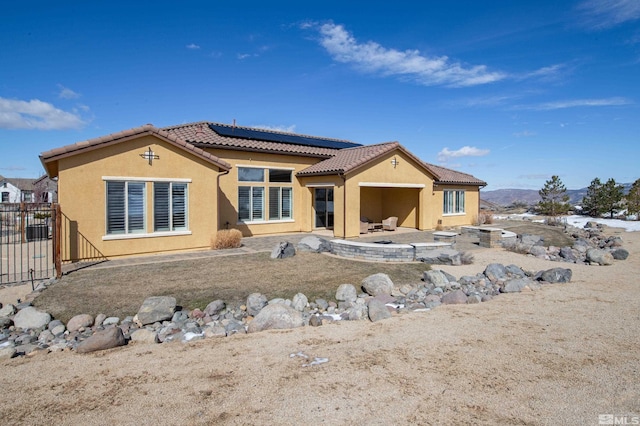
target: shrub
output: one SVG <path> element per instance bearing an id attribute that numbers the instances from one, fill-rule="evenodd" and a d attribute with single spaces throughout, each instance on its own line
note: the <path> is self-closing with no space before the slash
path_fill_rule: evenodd
<path id="1" fill-rule="evenodd" d="M 476 221 L 476 225 L 493 224 L 493 213 L 491 212 L 480 212 L 477 217 Z"/>
<path id="2" fill-rule="evenodd" d="M 241 245 L 242 234 L 239 230 L 235 229 L 230 229 L 228 230 L 220 230 L 212 237 L 211 246 L 212 249 L 220 249 L 239 248 Z"/>
<path id="3" fill-rule="evenodd" d="M 461 263 L 464 265 L 468 265 L 473 264 L 474 260 L 474 255 L 471 253 L 466 251 L 462 251 L 464 252 L 461 252 Z"/>

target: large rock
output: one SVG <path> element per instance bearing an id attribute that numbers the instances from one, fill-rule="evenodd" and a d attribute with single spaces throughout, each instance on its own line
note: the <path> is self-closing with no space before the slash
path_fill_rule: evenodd
<path id="1" fill-rule="evenodd" d="M 514 278 L 506 281 L 504 285 L 500 290 L 505 293 L 509 293 L 520 292 L 532 282 L 529 278 Z"/>
<path id="2" fill-rule="evenodd" d="M 449 277 L 442 271 L 438 270 L 431 270 L 423 272 L 423 276 L 424 282 L 432 284 L 436 287 L 445 287 L 450 281 Z"/>
<path id="3" fill-rule="evenodd" d="M 17 351 L 13 343 L 8 342 L 4 342 L 6 343 L 0 344 L 0 360 L 3 360 L 12 358 L 17 355 Z"/>
<path id="4" fill-rule="evenodd" d="M 218 315 L 221 311 L 225 309 L 226 305 L 224 301 L 220 300 L 215 300 L 207 305 L 203 312 L 211 317 L 215 315 Z"/>
<path id="5" fill-rule="evenodd" d="M 376 322 L 385 319 L 389 318 L 392 316 L 386 305 L 382 301 L 375 299 L 370 300 L 368 304 L 368 314 L 369 318 L 372 322 Z"/>
<path id="6" fill-rule="evenodd" d="M 0 308 L 0 317 L 8 317 L 14 315 L 17 311 L 15 305 L 11 304 L 7 304 Z"/>
<path id="7" fill-rule="evenodd" d="M 529 254 L 539 258 L 544 258 L 547 254 L 546 250 L 544 246 L 537 245 L 533 246 L 529 249 Z"/>
<path id="8" fill-rule="evenodd" d="M 537 278 L 538 281 L 544 281 L 550 283 L 566 283 L 570 282 L 572 277 L 572 273 L 571 269 L 561 268 L 555 268 L 541 272 Z"/>
<path id="9" fill-rule="evenodd" d="M 467 295 L 461 290 L 455 290 L 457 291 L 449 292 L 442 296 L 441 303 L 444 304 L 467 304 Z"/>
<path id="10" fill-rule="evenodd" d="M 571 247 L 566 246 L 561 248 L 559 254 L 559 256 L 568 262 L 575 263 L 578 259 L 577 255 Z"/>
<path id="11" fill-rule="evenodd" d="M 247 314 L 253 316 L 257 315 L 268 303 L 268 300 L 266 296 L 260 293 L 251 293 L 247 298 L 246 302 Z"/>
<path id="12" fill-rule="evenodd" d="M 484 275 L 492 282 L 503 280 L 507 278 L 507 271 L 504 265 L 496 263 L 492 263 L 485 268 Z"/>
<path id="13" fill-rule="evenodd" d="M 433 250 L 431 254 L 431 252 L 427 252 L 423 258 L 422 256 L 419 260 L 425 263 L 433 265 L 447 265 L 458 266 L 462 264 L 462 257 L 461 253 L 455 250 L 451 249 L 441 249 L 439 250 Z"/>
<path id="14" fill-rule="evenodd" d="M 146 344 L 154 344 L 159 342 L 157 333 L 151 330 L 145 329 L 138 329 L 131 334 L 131 341 Z"/>
<path id="15" fill-rule="evenodd" d="M 289 329 L 304 326 L 304 321 L 302 315 L 300 312 L 284 304 L 278 304 L 266 305 L 255 317 L 249 324 L 248 329 L 249 333 L 272 329 Z"/>
<path id="16" fill-rule="evenodd" d="M 77 331 L 82 328 L 91 327 L 94 323 L 94 319 L 92 315 L 86 314 L 80 314 L 71 318 L 68 322 L 66 327 L 70 332 Z"/>
<path id="17" fill-rule="evenodd" d="M 14 317 L 13 321 L 15 326 L 22 329 L 41 329 L 45 327 L 51 320 L 51 315 L 45 312 L 38 311 L 35 307 L 30 306 L 20 310 Z"/>
<path id="18" fill-rule="evenodd" d="M 292 300 L 291 307 L 298 311 L 302 312 L 304 310 L 308 303 L 308 298 L 302 293 L 297 293 L 293 298 Z"/>
<path id="19" fill-rule="evenodd" d="M 362 287 L 367 294 L 374 296 L 381 294 L 389 294 L 393 291 L 394 285 L 390 278 L 387 274 L 382 273 L 378 273 L 367 277 L 362 281 Z"/>
<path id="20" fill-rule="evenodd" d="M 272 250 L 271 255 L 271 259 L 282 259 L 292 257 L 297 253 L 293 244 L 289 242 L 281 242 Z"/>
<path id="21" fill-rule="evenodd" d="M 335 297 L 337 301 L 354 302 L 357 298 L 357 291 L 355 287 L 351 284 L 341 284 L 337 289 Z"/>
<path id="22" fill-rule="evenodd" d="M 616 260 L 625 260 L 629 257 L 629 253 L 626 249 L 622 248 L 616 248 L 618 249 L 614 249 L 611 253 L 612 257 Z"/>
<path id="23" fill-rule="evenodd" d="M 138 321 L 143 325 L 152 324 L 156 322 L 161 322 L 165 320 L 169 320 L 172 318 L 176 308 L 176 300 L 174 297 L 166 296 L 153 296 L 148 298 L 144 301 L 137 314 Z"/>
<path id="24" fill-rule="evenodd" d="M 309 236 L 301 239 L 297 246 L 297 250 L 303 252 L 314 252 L 312 253 L 331 252 L 331 245 L 329 241 L 315 236 Z"/>
<path id="25" fill-rule="evenodd" d="M 586 258 L 587 262 L 593 263 L 604 266 L 609 265 L 613 265 L 614 259 L 611 253 L 607 251 L 599 249 L 592 248 L 587 250 L 586 254 Z"/>
<path id="26" fill-rule="evenodd" d="M 125 345 L 126 341 L 121 329 L 118 327 L 112 327 L 99 331 L 77 345 L 76 352 L 81 353 L 88 353 L 96 351 L 109 349 Z"/>

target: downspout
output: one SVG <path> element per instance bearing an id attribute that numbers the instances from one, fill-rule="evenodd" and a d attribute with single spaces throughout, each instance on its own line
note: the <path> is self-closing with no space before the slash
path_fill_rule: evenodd
<path id="1" fill-rule="evenodd" d="M 338 177 L 342 178 L 343 182 L 343 237 L 342 235 L 343 240 L 346 240 L 346 211 L 347 213 L 346 204 L 346 178 L 344 174 L 345 173 L 340 172 Z"/>
<path id="2" fill-rule="evenodd" d="M 220 229 L 220 203 L 220 177 L 229 174 L 230 172 L 229 170 L 225 170 L 223 171 L 218 173 L 217 177 L 216 188 L 217 193 L 216 200 L 216 217 L 217 227 L 219 231 Z"/>

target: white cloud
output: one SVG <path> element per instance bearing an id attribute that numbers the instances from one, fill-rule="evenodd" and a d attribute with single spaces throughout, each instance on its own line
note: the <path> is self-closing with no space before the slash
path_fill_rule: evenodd
<path id="1" fill-rule="evenodd" d="M 585 25 L 595 29 L 606 29 L 623 23 L 640 19 L 640 1 L 636 0 L 587 0 L 578 5 L 578 9 L 582 12 Z"/>
<path id="2" fill-rule="evenodd" d="M 251 127 L 267 130 L 280 132 L 293 133 L 295 132 L 296 125 L 282 126 L 259 125 L 258 125 L 252 125 Z"/>
<path id="3" fill-rule="evenodd" d="M 485 156 L 489 154 L 491 150 L 485 149 L 481 149 L 474 147 L 469 146 L 465 146 L 455 151 L 450 150 L 446 147 L 441 150 L 437 155 L 438 161 L 442 163 L 448 162 L 450 159 L 455 158 L 472 156 L 475 157 Z"/>
<path id="4" fill-rule="evenodd" d="M 192 43 L 189 44 L 185 46 L 185 47 L 190 50 L 196 50 L 200 49 L 200 46 L 196 44 Z"/>
<path id="5" fill-rule="evenodd" d="M 553 79 L 559 77 L 564 71 L 568 67 L 564 64 L 554 64 L 554 65 L 543 67 L 528 73 L 523 74 L 518 78 L 521 79 L 539 78 L 542 79 Z"/>
<path id="6" fill-rule="evenodd" d="M 531 137 L 536 135 L 538 133 L 527 130 L 523 130 L 525 131 L 517 132 L 513 133 L 513 136 L 518 137 Z"/>
<path id="7" fill-rule="evenodd" d="M 9 129 L 26 129 L 49 130 L 78 129 L 85 125 L 84 120 L 77 114 L 61 110 L 49 103 L 41 101 L 36 99 L 28 101 L 8 99 L 0 97 L 0 128 Z"/>
<path id="8" fill-rule="evenodd" d="M 580 107 L 591 107 L 614 106 L 618 106 L 632 104 L 631 100 L 621 97 L 611 97 L 613 98 L 591 99 L 582 99 L 558 101 L 523 107 L 523 109 L 544 110 L 553 110 Z"/>
<path id="9" fill-rule="evenodd" d="M 64 86 L 60 84 L 57 85 L 60 90 L 59 95 L 58 93 L 59 98 L 66 99 L 76 99 L 80 97 L 81 95 L 71 89 Z"/>
<path id="10" fill-rule="evenodd" d="M 447 56 L 431 57 L 422 54 L 417 50 L 409 50 L 401 51 L 384 47 L 375 42 L 371 41 L 360 43 L 341 25 L 327 23 L 319 27 L 320 43 L 334 59 L 339 62 L 352 64 L 364 71 L 368 72 L 379 73 L 385 76 L 398 76 L 407 77 L 422 85 L 428 86 L 441 85 L 452 87 L 459 87 L 479 85 L 495 82 L 507 78 L 506 74 L 499 72 L 490 72 L 485 65 L 465 66 L 457 62 L 452 62 Z"/>

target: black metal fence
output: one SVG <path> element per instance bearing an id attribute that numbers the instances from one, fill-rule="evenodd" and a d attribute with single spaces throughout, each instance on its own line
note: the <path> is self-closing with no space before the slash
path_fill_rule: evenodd
<path id="1" fill-rule="evenodd" d="M 56 275 L 53 246 L 53 236 L 55 232 L 55 211 L 52 204 L 46 203 L 0 203 L 0 284 L 5 284 L 46 279 Z"/>

